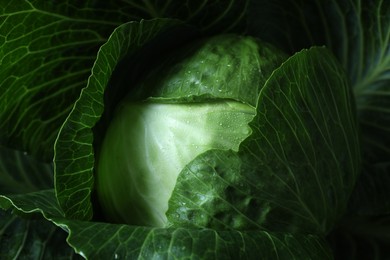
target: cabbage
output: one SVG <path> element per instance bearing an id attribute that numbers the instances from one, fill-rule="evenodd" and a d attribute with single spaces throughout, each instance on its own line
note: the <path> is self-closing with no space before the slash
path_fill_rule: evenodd
<path id="1" fill-rule="evenodd" d="M 228 259 L 386 259 L 389 255 L 389 157 L 389 75 L 390 4 L 385 1 L 340 0 L 320 1 L 265 0 L 159 1 L 96 1 L 68 2 L 10 0 L 0 4 L 0 182 L 0 258 L 43 259 Z"/>

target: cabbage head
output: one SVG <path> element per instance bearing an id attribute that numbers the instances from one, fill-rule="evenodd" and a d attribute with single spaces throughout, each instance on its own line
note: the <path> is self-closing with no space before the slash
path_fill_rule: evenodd
<path id="1" fill-rule="evenodd" d="M 346 206 L 343 197 L 358 173 L 359 149 L 358 135 L 352 133 L 356 127 L 352 97 L 348 83 L 340 69 L 325 48 L 318 47 L 303 51 L 289 58 L 281 51 L 255 38 L 228 34 L 216 36 L 198 41 L 176 51 L 147 73 L 119 104 L 106 132 L 100 151 L 97 169 L 97 192 L 100 205 L 106 218 L 113 222 L 140 226 L 163 227 L 184 227 L 193 229 L 208 228 L 218 230 L 295 230 L 300 229 L 316 233 L 328 232 Z M 321 61 L 320 56 L 326 57 L 327 61 Z"/>

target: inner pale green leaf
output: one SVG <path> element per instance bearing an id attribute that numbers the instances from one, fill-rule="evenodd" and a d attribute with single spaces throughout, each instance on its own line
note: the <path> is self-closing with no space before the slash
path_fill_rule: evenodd
<path id="1" fill-rule="evenodd" d="M 255 112 L 253 107 L 234 101 L 223 100 L 206 103 L 176 104 L 146 103 L 132 103 L 122 106 L 117 116 L 110 125 L 101 150 L 98 167 L 97 184 L 100 200 L 109 218 L 119 222 L 142 225 L 164 226 L 167 221 L 165 214 L 168 208 L 168 203 L 178 175 L 183 168 L 198 155 L 210 149 L 217 149 L 238 151 L 239 144 L 251 133 L 248 123 L 253 119 Z"/>

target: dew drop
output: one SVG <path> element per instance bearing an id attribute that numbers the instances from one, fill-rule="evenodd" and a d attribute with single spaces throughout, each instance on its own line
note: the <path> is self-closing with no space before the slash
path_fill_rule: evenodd
<path id="1" fill-rule="evenodd" d="M 199 200 L 203 202 L 204 200 L 205 202 L 206 198 L 203 194 L 199 194 L 198 197 Z"/>
<path id="2" fill-rule="evenodd" d="M 197 172 L 196 175 L 198 178 L 202 178 L 203 176 L 202 172 Z"/>

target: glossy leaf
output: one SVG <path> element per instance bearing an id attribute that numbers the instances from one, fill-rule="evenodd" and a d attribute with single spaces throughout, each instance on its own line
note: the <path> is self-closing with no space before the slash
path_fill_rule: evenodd
<path id="1" fill-rule="evenodd" d="M 90 259 L 100 258 L 127 259 L 151 259 L 155 258 L 172 259 L 255 259 L 259 258 L 266 259 L 332 259 L 329 249 L 322 239 L 311 235 L 272 233 L 263 231 L 251 232 L 219 232 L 209 229 L 170 229 L 139 227 L 101 223 L 93 223 L 77 221 L 64 221 L 63 226 L 70 231 L 69 243 L 74 247 L 76 251 Z"/>
<path id="2" fill-rule="evenodd" d="M 67 3 L 60 5 L 54 2 L 28 1 L 1 1 L 0 16 L 0 91 L 0 144 L 31 153 L 42 160 L 51 161 L 53 154 L 53 144 L 59 129 L 78 96 L 81 88 L 85 86 L 88 77 L 99 47 L 104 42 L 111 31 L 120 21 L 118 14 L 107 12 L 102 17 L 90 10 L 91 2 L 77 8 Z"/>
<path id="3" fill-rule="evenodd" d="M 241 26 L 246 8 L 246 1 L 231 0 L 227 1 L 217 0 L 178 4 L 174 1 L 165 2 L 153 1 L 129 1 L 101 2 L 91 1 L 58 3 L 54 1 L 31 0 L 27 1 L 11 0 L 0 0 L 0 7 L 0 144 L 28 152 L 45 161 L 53 160 L 53 145 L 59 129 L 80 94 L 81 89 L 85 87 L 99 48 L 104 43 L 115 28 L 124 22 L 161 17 L 178 18 L 193 24 L 206 33 L 212 33 L 217 30 L 232 30 Z"/>
<path id="4" fill-rule="evenodd" d="M 176 257 L 236 259 L 240 258 L 335 259 L 361 258 L 386 259 L 389 254 L 389 225 L 390 127 L 390 75 L 390 2 L 384 0 L 274 1 L 258 0 L 144 1 L 120 0 L 113 2 L 88 0 L 78 1 L 0 0 L 0 207 L 12 211 L 0 211 L 0 258 L 37 258 L 76 259 L 81 258 L 74 251 L 87 258 L 126 258 Z M 244 142 L 238 154 L 214 152 L 214 157 L 198 156 L 182 173 L 183 181 L 177 189 L 192 190 L 197 182 L 190 202 L 176 197 L 172 200 L 171 221 L 180 213 L 185 218 L 197 216 L 184 214 L 192 202 L 204 202 L 206 191 L 220 192 L 217 198 L 195 209 L 207 209 L 209 216 L 203 223 L 211 223 L 215 229 L 196 229 L 197 222 L 185 223 L 180 219 L 169 230 L 84 221 L 92 218 L 93 180 L 94 163 L 105 131 L 118 102 L 149 68 L 159 66 L 166 54 L 197 38 L 223 32 L 237 32 L 258 37 L 282 49 L 292 57 L 271 75 L 259 99 L 257 116 L 252 125 L 255 137 Z M 319 47 L 293 54 L 314 45 L 326 45 L 337 58 L 347 75 L 347 80 L 330 54 Z M 360 154 L 356 141 L 359 133 L 362 142 L 363 164 L 361 177 L 355 186 Z M 232 218 L 223 213 L 233 208 L 236 223 L 243 231 L 231 230 Z M 346 216 L 338 223 L 353 187 L 355 187 Z M 322 238 L 336 224 L 336 228 L 328 237 L 333 251 Z M 254 161 L 258 161 L 264 171 L 247 166 Z M 259 197 L 247 196 L 254 189 L 263 191 Z M 357 105 L 358 124 L 352 110 L 353 102 Z M 52 160 L 55 148 L 55 175 L 53 188 L 53 169 Z M 353 86 L 354 95 L 346 87 L 348 80 Z M 68 232 L 68 242 L 73 249 L 66 245 L 64 231 Z M 228 177 L 223 175 L 233 170 L 239 173 Z M 206 168 L 212 175 L 199 176 Z M 239 180 L 245 175 L 250 177 L 244 183 Z M 247 211 L 244 203 L 254 206 Z M 305 77 L 314 72 L 317 78 Z M 141 21 L 158 17 L 164 19 Z"/>
<path id="5" fill-rule="evenodd" d="M 369 1 L 356 0 L 326 1 L 283 1 L 252 1 L 248 10 L 249 22 L 249 31 L 253 34 L 280 47 L 286 51 L 293 52 L 312 45 L 325 45 L 332 50 L 346 71 L 354 89 L 359 120 L 362 143 L 363 162 L 364 166 L 362 176 L 355 192 L 357 200 L 374 201 L 372 210 L 374 214 L 378 213 L 377 198 L 388 195 L 383 193 L 382 185 L 388 185 L 387 179 L 390 175 L 389 167 L 384 166 L 390 163 L 390 66 L 390 2 L 381 0 Z M 368 204 L 364 204 L 365 209 L 354 208 L 354 211 L 368 210 Z M 390 208 L 386 206 L 383 213 L 389 212 Z M 381 183 L 386 179 L 386 184 Z M 375 190 L 379 191 L 376 195 Z M 367 182 L 370 187 L 366 186 Z"/>
<path id="6" fill-rule="evenodd" d="M 175 226 L 204 227 L 219 229 L 254 230 L 261 229 L 283 231 L 287 230 L 325 234 L 332 228 L 345 209 L 359 171 L 360 157 L 356 116 L 350 87 L 341 68 L 329 51 L 323 48 L 313 48 L 299 52 L 292 56 L 273 73 L 260 93 L 256 116 L 250 124 L 253 132 L 240 146 L 238 155 L 232 152 L 218 151 L 209 151 L 201 155 L 193 161 L 180 173 L 168 212 L 168 219 Z"/>
<path id="7" fill-rule="evenodd" d="M 63 126 L 56 142 L 55 149 L 55 186 L 57 198 L 67 217 L 79 219 L 90 219 L 92 216 L 92 206 L 90 200 L 93 183 L 94 154 L 93 143 L 93 134 L 92 129 L 101 117 L 104 107 L 104 98 L 103 93 L 118 62 L 127 55 L 130 55 L 152 40 L 159 34 L 171 27 L 179 23 L 175 20 L 149 20 L 151 21 L 131 22 L 123 25 L 117 28 L 110 37 L 109 41 L 102 46 L 99 52 L 86 88 L 83 91 L 81 95 Z"/>

